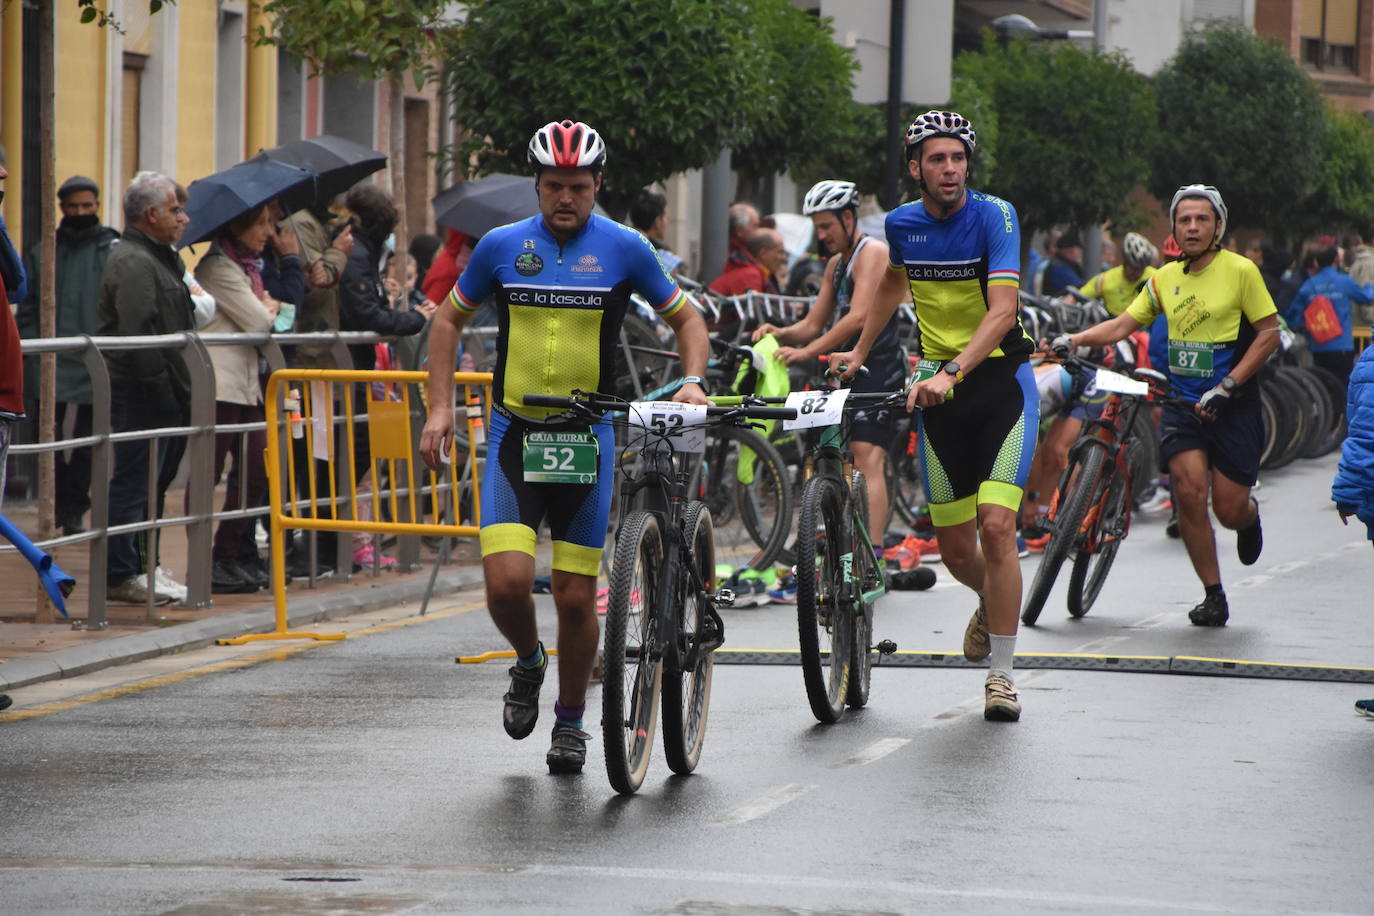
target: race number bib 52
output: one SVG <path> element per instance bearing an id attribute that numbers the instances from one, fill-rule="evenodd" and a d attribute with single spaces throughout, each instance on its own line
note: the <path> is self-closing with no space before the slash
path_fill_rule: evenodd
<path id="1" fill-rule="evenodd" d="M 529 482 L 565 484 L 593 484 L 597 482 L 598 469 L 599 443 L 592 432 L 572 431 L 540 432 L 532 431 L 525 434 L 523 453 L 524 479 Z"/>

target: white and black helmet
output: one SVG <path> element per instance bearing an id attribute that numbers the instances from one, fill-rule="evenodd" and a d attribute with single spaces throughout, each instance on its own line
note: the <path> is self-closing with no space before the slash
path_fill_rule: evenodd
<path id="1" fill-rule="evenodd" d="M 853 182 L 838 180 L 822 180 L 815 184 L 806 194 L 803 205 L 803 214 L 809 216 L 818 213 L 856 207 L 859 205 L 859 195 Z"/>
<path id="2" fill-rule="evenodd" d="M 933 109 L 916 117 L 907 129 L 905 143 L 908 150 L 913 147 L 932 137 L 947 136 L 961 140 L 966 146 L 970 155 L 976 150 L 976 134 L 969 120 L 956 112 Z"/>
<path id="3" fill-rule="evenodd" d="M 1219 242 L 1225 235 L 1228 218 L 1228 211 L 1220 193 L 1214 186 L 1199 184 L 1181 186 L 1174 194 L 1169 209 L 1171 231 L 1174 224 L 1178 205 L 1184 199 L 1199 199 L 1208 200 L 1217 215 L 1217 229 L 1213 242 Z"/>
<path id="4" fill-rule="evenodd" d="M 1130 266 L 1140 269 L 1152 264 L 1159 256 L 1158 250 L 1150 241 L 1140 234 L 1135 232 L 1129 232 L 1123 240 L 1122 251 L 1124 259 Z"/>

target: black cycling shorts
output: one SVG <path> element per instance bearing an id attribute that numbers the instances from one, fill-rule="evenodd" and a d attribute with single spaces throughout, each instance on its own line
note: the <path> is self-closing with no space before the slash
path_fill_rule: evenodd
<path id="1" fill-rule="evenodd" d="M 1186 451 L 1200 450 L 1205 452 L 1210 466 L 1241 486 L 1253 487 L 1257 481 L 1259 465 L 1264 443 L 1264 426 L 1259 398 L 1251 398 L 1228 405 L 1215 420 L 1205 420 L 1190 410 L 1166 404 L 1162 411 L 1160 428 L 1162 465 L 1167 467 L 1172 457 Z"/>

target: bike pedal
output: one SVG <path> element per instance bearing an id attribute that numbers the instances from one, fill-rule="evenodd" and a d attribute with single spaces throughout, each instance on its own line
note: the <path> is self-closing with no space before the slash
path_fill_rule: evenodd
<path id="1" fill-rule="evenodd" d="M 883 639 L 874 647 L 881 655 L 890 655 L 895 653 L 898 649 L 897 643 L 889 639 Z"/>
<path id="2" fill-rule="evenodd" d="M 736 599 L 736 594 L 733 589 L 725 588 L 721 588 L 712 598 L 712 603 L 718 607 L 733 607 Z"/>

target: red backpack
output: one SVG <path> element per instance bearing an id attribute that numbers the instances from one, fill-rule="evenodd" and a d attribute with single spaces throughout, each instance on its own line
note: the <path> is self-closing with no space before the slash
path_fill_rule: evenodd
<path id="1" fill-rule="evenodd" d="M 1332 302 L 1325 295 L 1317 294 L 1303 312 L 1304 326 L 1308 333 L 1317 344 L 1324 344 L 1338 338 L 1342 333 L 1342 327 Z"/>

